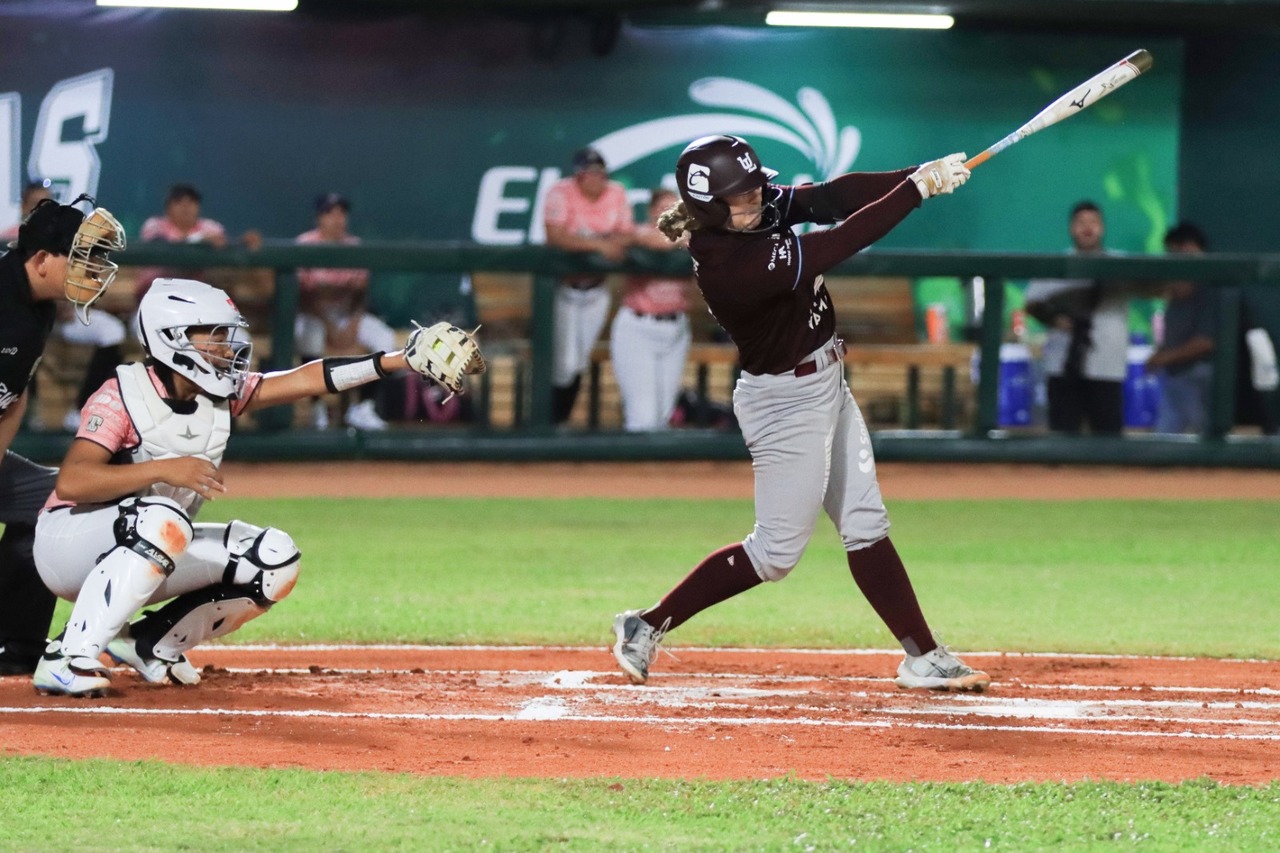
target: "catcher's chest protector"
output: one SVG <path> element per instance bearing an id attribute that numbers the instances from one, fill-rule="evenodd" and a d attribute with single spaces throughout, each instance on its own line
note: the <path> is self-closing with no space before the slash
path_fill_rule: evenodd
<path id="1" fill-rule="evenodd" d="M 131 462 L 197 456 L 207 459 L 216 466 L 220 464 L 231 430 L 230 406 L 226 401 L 215 401 L 203 394 L 197 395 L 195 411 L 190 414 L 180 414 L 174 411 L 158 393 L 145 366 L 137 363 L 119 366 L 117 373 L 125 409 L 141 439 L 141 443 L 131 451 Z M 203 503 L 203 498 L 193 491 L 157 483 L 138 495 L 159 495 L 176 500 L 192 518 Z"/>

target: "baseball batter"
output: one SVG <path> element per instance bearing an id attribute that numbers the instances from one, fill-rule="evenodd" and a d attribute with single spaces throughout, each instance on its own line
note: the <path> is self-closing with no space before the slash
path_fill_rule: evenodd
<path id="1" fill-rule="evenodd" d="M 748 142 L 733 136 L 709 136 L 691 142 L 677 160 L 675 176 L 682 201 L 661 217 L 660 228 L 673 241 L 688 232 L 697 283 L 710 309 L 738 347 L 742 373 L 734 392 L 734 408 L 753 461 L 756 525 L 744 541 L 715 550 L 653 607 L 622 612 L 614 619 L 615 659 L 634 683 L 644 683 L 663 635 L 703 610 L 766 581 L 782 581 L 798 563 L 823 509 L 839 530 L 854 581 L 906 652 L 895 679 L 899 687 L 981 692 L 990 682 L 988 674 L 971 669 L 933 638 L 904 567 L 888 535 L 889 522 L 876 477 L 870 436 L 840 368 L 844 353 L 823 273 L 883 236 L 927 198 L 953 191 L 969 178 L 962 153 L 888 173 L 850 173 L 818 185 L 776 186 Z M 797 237 L 790 227 L 807 222 L 836 226 Z"/>
<path id="2" fill-rule="evenodd" d="M 464 373 L 484 369 L 473 338 L 445 322 L 415 331 L 402 351 L 315 360 L 293 370 L 265 374 L 248 371 L 252 347 L 244 320 L 225 292 L 192 279 L 156 279 L 138 307 L 146 363 L 124 365 L 86 404 L 77 436 L 66 456 L 55 488 L 37 522 L 34 553 L 37 570 L 50 591 L 75 604 L 63 633 L 48 645 L 35 670 L 34 685 L 41 693 L 101 697 L 111 681 L 100 654 L 132 667 L 150 682 L 198 683 L 201 677 L 184 653 L 205 640 L 228 634 L 285 598 L 296 584 L 300 552 L 287 532 L 236 520 L 225 524 L 192 522 L 202 504 L 226 491 L 218 468 L 231 432 L 231 418 L 263 408 L 360 386 L 407 366 L 458 392 Z M 173 600 L 129 624 L 128 620 L 141 606 Z"/>

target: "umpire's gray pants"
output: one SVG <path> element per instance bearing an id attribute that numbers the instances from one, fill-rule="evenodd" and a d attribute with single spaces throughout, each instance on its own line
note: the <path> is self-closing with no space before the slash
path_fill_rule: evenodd
<path id="1" fill-rule="evenodd" d="M 0 541 L 0 647 L 0 654 L 29 656 L 43 649 L 56 599 L 44 585 L 35 569 L 32 551 L 35 524 L 38 514 L 54 488 L 58 470 L 34 463 L 14 452 L 6 452 L 0 462 L 0 522 L 6 526 Z"/>

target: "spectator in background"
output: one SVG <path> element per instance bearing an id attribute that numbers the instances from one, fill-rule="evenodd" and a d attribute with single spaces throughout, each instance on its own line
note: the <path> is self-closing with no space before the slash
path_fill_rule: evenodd
<path id="1" fill-rule="evenodd" d="M 74 305 L 70 301 L 58 300 L 53 334 L 70 344 L 91 347 L 92 351 L 86 373 L 77 392 L 75 405 L 66 412 L 62 422 L 63 429 L 73 432 L 79 427 L 79 411 L 93 391 L 109 378 L 122 360 L 121 346 L 126 336 L 125 323 L 108 312 L 91 307 L 86 311 L 88 323 L 82 323 L 76 318 Z M 21 219 L 25 220 L 41 201 L 53 198 L 51 190 L 52 182 L 47 179 L 26 184 L 21 191 Z M 0 233 L 0 244 L 9 244 L 18 239 L 20 223 L 15 223 Z"/>
<path id="2" fill-rule="evenodd" d="M 609 179 L 606 163 L 598 151 L 589 147 L 578 150 L 572 158 L 573 174 L 557 182 L 548 191 L 543 208 L 547 246 L 575 252 L 594 253 L 613 264 L 622 260 L 635 232 L 634 216 L 622 184 Z M 556 293 L 554 313 L 554 344 L 552 417 L 556 424 L 564 423 L 571 415 L 590 355 L 608 317 L 610 299 L 603 274 L 587 274 L 562 279 Z"/>
<path id="3" fill-rule="evenodd" d="M 622 399 L 624 427 L 625 431 L 651 431 L 667 427 L 679 393 L 691 337 L 689 320 L 687 315 L 690 278 L 644 275 L 632 275 L 627 278 L 622 300 L 611 327 L 611 350 L 612 362 Z M 665 252 L 683 248 L 683 244 L 670 241 L 656 228 L 658 216 L 678 201 L 675 191 L 659 188 L 651 192 L 646 223 L 635 235 L 634 245 L 646 249 Z"/>
<path id="4" fill-rule="evenodd" d="M 1167 301 L 1163 339 L 1144 366 L 1148 373 L 1159 373 L 1161 380 L 1159 405 L 1155 427 L 1157 433 L 1203 432 L 1206 426 L 1209 398 L 1213 372 L 1212 357 L 1216 324 L 1216 306 L 1212 290 L 1189 280 L 1167 282 L 1164 295 Z M 1202 231 L 1193 223 L 1181 222 L 1168 230 L 1164 238 L 1165 251 L 1170 254 L 1201 255 L 1207 250 L 1207 241 Z"/>
<path id="5" fill-rule="evenodd" d="M 1042 358 L 1047 384 L 1049 430 L 1069 434 L 1080 434 L 1086 425 L 1094 435 L 1121 435 L 1124 424 L 1123 385 L 1127 367 L 1129 289 L 1119 283 L 1108 286 L 1097 280 L 1063 280 L 1033 279 L 1026 290 L 1026 311 L 1046 327 Z M 1105 227 L 1101 209 L 1091 201 L 1081 201 L 1072 208 L 1069 218 L 1069 232 L 1076 255 L 1102 255 Z"/>
<path id="6" fill-rule="evenodd" d="M 140 234 L 141 241 L 195 244 L 203 243 L 218 248 L 225 248 L 229 242 L 224 225 L 214 220 L 201 217 L 202 193 L 194 186 L 185 182 L 171 185 L 166 195 L 163 215 L 151 217 L 144 222 Z M 207 278 L 203 270 L 189 269 L 146 268 L 138 272 L 135 288 L 135 296 L 139 301 L 149 288 L 153 280 L 159 277 Z M 261 247 L 262 237 L 256 230 L 248 230 L 239 240 L 247 249 L 256 250 Z"/>
<path id="7" fill-rule="evenodd" d="M 385 322 L 367 311 L 369 276 L 368 270 L 344 268 L 304 268 L 297 271 L 299 286 L 299 310 L 295 330 L 297 348 L 303 363 L 323 357 L 360 354 L 370 351 L 392 352 L 398 348 L 394 330 Z M 318 197 L 315 203 L 315 228 L 298 236 L 296 242 L 302 245 L 359 245 L 360 239 L 347 232 L 351 203 L 341 194 L 330 193 Z M 348 407 L 343 417 L 347 426 L 366 431 L 386 430 L 388 424 L 377 414 L 375 401 L 381 381 L 360 386 L 360 401 Z M 329 414 L 326 402 L 316 398 L 312 403 L 312 427 L 325 430 L 329 425 Z"/>

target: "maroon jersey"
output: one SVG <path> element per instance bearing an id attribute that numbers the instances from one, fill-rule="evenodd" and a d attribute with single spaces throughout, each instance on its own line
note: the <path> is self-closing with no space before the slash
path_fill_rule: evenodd
<path id="1" fill-rule="evenodd" d="M 835 316 L 822 274 L 885 235 L 922 202 L 919 190 L 907 179 L 914 169 L 883 173 L 850 173 L 821 184 L 765 187 L 765 201 L 773 200 L 779 213 L 777 225 L 767 231 L 748 234 L 718 230 L 692 232 L 689 245 L 698 285 L 712 313 L 737 346 L 742 370 L 756 375 L 785 373 L 835 335 Z M 840 223 L 834 227 L 798 236 L 790 226 L 807 222 L 822 224 Z"/>

